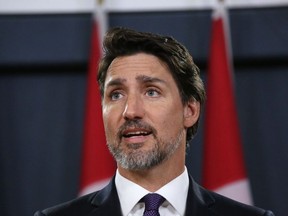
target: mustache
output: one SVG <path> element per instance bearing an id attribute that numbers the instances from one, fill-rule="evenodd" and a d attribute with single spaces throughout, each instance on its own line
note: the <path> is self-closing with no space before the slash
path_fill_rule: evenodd
<path id="1" fill-rule="evenodd" d="M 124 131 L 133 128 L 137 128 L 146 130 L 150 132 L 151 132 L 152 135 L 155 136 L 157 135 L 157 133 L 156 129 L 149 124 L 139 119 L 132 119 L 130 120 L 126 120 L 120 127 L 117 134 L 120 139 L 123 135 Z"/>

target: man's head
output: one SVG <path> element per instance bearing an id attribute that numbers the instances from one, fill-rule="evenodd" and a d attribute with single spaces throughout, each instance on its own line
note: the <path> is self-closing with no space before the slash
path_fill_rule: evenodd
<path id="1" fill-rule="evenodd" d="M 205 98 L 205 91 L 203 83 L 200 77 L 200 72 L 193 60 L 187 49 L 173 38 L 168 36 L 163 36 L 155 34 L 135 31 L 130 29 L 120 28 L 114 28 L 106 34 L 104 42 L 104 56 L 99 65 L 98 78 L 102 99 L 104 94 L 104 88 L 107 71 L 112 61 L 116 58 L 122 56 L 128 56 L 133 54 L 142 53 L 151 54 L 157 57 L 167 65 L 176 83 L 180 93 L 182 103 L 185 104 L 192 100 L 196 100 L 200 103 L 200 107 L 204 104 Z M 198 119 L 197 122 L 191 127 L 187 129 L 187 143 L 196 134 L 198 127 Z"/>

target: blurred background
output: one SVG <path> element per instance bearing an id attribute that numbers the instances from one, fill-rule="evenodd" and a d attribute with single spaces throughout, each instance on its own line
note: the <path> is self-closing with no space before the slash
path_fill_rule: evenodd
<path id="1" fill-rule="evenodd" d="M 87 72 L 95 2 L 75 0 L 48 1 L 20 0 L 8 1 L 0 0 L 0 156 L 0 211 L 2 216 L 31 216 L 37 210 L 51 206 L 78 196 L 79 190 L 81 151 Z M 286 216 L 288 211 L 287 201 L 288 163 L 288 93 L 288 1 L 262 1 L 258 0 L 241 3 L 228 4 L 235 76 L 236 98 L 246 165 L 255 205 L 274 211 L 275 215 Z M 211 16 L 213 1 L 180 1 L 176 3 L 159 1 L 159 3 L 123 0 L 123 1 L 107 1 L 108 26 L 124 26 L 139 30 L 171 35 L 187 47 L 201 70 L 203 79 L 206 80 L 207 63 L 211 31 Z M 200 182 L 201 178 L 203 131 L 203 122 L 200 131 L 190 145 L 187 156 L 187 166 L 196 181 Z"/>

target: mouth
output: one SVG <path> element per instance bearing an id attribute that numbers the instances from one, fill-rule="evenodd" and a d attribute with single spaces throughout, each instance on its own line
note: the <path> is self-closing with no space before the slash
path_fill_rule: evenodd
<path id="1" fill-rule="evenodd" d="M 129 144 L 134 144 L 138 143 L 138 144 L 142 143 L 143 144 L 151 138 L 151 134 L 155 139 L 157 132 L 153 127 L 146 123 L 137 119 L 135 120 L 131 120 L 127 121 L 119 128 L 118 135 L 119 139 L 123 141 L 124 143 Z"/>
<path id="2" fill-rule="evenodd" d="M 150 131 L 143 129 L 128 129 L 124 131 L 123 130 L 122 137 L 127 138 L 132 138 L 145 137 L 150 135 L 151 133 L 152 135 L 152 131 Z"/>

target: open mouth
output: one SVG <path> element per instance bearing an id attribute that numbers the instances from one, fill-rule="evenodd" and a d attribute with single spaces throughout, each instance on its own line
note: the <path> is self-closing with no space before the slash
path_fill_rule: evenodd
<path id="1" fill-rule="evenodd" d="M 143 136 L 147 136 L 153 133 L 150 131 L 139 129 L 134 129 L 132 130 L 127 130 L 122 133 L 122 136 L 126 138 L 137 137 Z"/>

